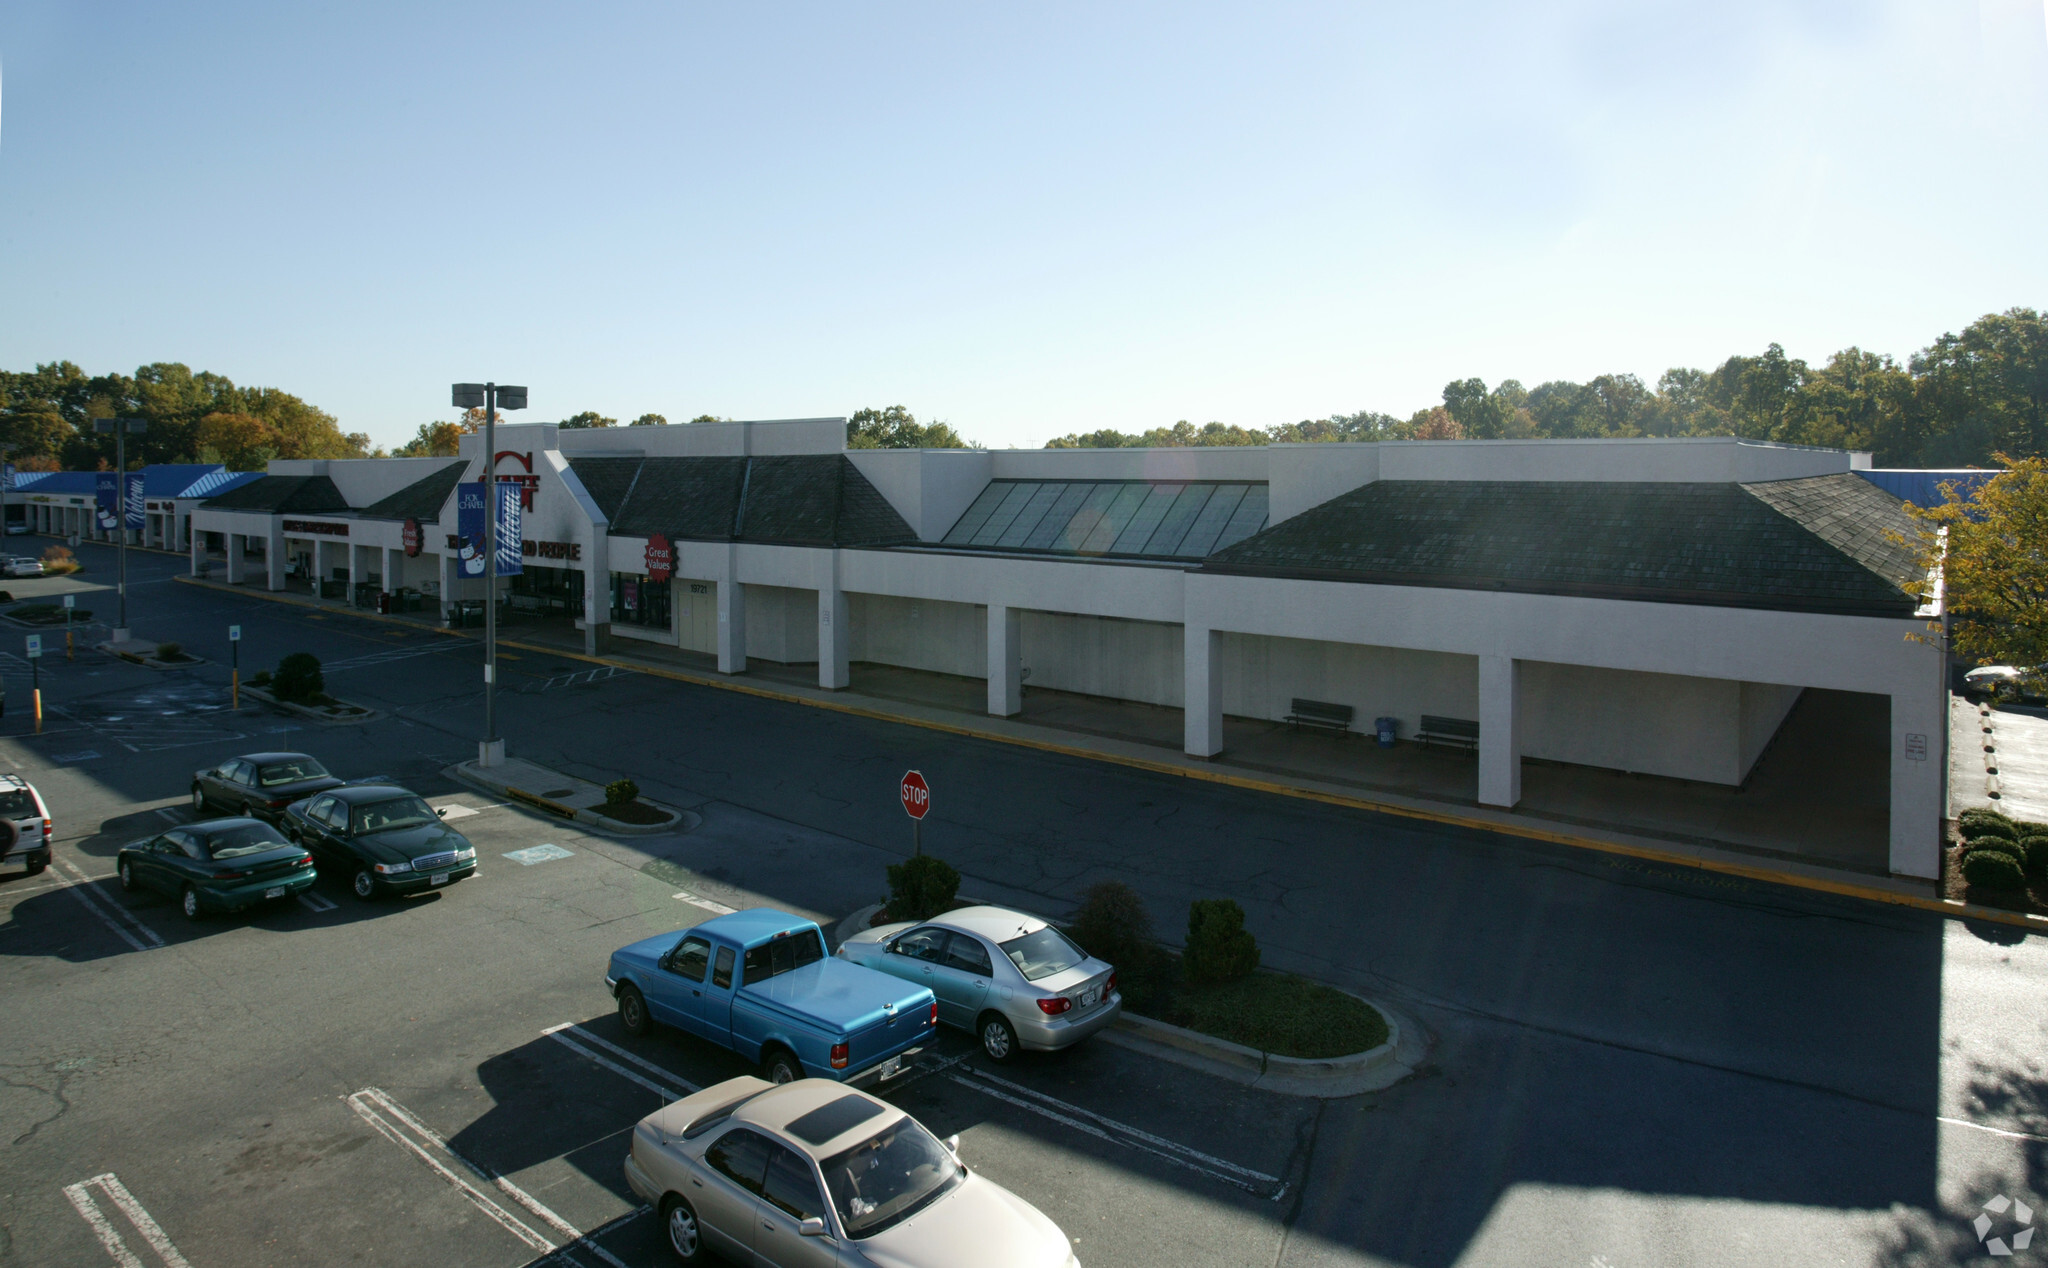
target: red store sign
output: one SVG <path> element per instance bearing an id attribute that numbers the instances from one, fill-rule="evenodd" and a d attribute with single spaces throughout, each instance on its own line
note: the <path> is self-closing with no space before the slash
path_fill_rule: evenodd
<path id="1" fill-rule="evenodd" d="M 648 538 L 645 550 L 645 574 L 651 582 L 669 581 L 674 571 L 674 553 L 670 542 L 663 534 L 655 533 Z"/>
<path id="2" fill-rule="evenodd" d="M 350 532 L 348 523 L 331 523 L 312 521 L 287 519 L 282 522 L 282 529 L 285 533 L 339 537 L 348 537 Z"/>
<path id="3" fill-rule="evenodd" d="M 403 523 L 402 538 L 404 553 L 409 557 L 415 557 L 420 554 L 423 546 L 423 536 L 420 524 L 416 518 L 409 518 Z"/>

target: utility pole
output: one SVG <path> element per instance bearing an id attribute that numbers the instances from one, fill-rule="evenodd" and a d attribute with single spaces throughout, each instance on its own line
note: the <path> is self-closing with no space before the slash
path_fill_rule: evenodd
<path id="1" fill-rule="evenodd" d="M 125 463 L 125 437 L 129 434 L 140 434 L 146 432 L 146 420 L 139 418 L 101 418 L 92 420 L 95 433 L 112 433 L 116 438 L 117 524 L 117 566 L 118 622 L 113 634 L 113 641 L 117 644 L 129 641 L 129 629 L 126 608 L 126 553 L 128 529 L 127 508 L 128 476 Z"/>
<path id="2" fill-rule="evenodd" d="M 497 541 L 499 489 L 495 474 L 495 413 L 500 408 L 511 410 L 527 408 L 527 388 L 520 386 L 485 384 L 454 384 L 451 401 L 457 408 L 472 409 L 482 405 L 486 414 L 483 438 L 484 541 L 485 615 L 485 704 L 484 735 L 479 748 L 479 766 L 487 767 L 503 764 L 503 740 L 498 736 L 495 720 L 495 672 L 497 661 Z"/>

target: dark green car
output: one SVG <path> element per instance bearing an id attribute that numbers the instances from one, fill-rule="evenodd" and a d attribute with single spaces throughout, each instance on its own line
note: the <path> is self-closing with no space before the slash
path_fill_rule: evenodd
<path id="1" fill-rule="evenodd" d="M 260 903 L 291 897 L 313 886 L 317 876 L 309 852 L 287 841 L 273 826 L 250 818 L 228 818 L 181 827 L 122 848 L 117 855 L 118 878 L 125 891 L 154 890 L 177 898 L 186 917 L 195 921 L 208 912 L 234 911 Z"/>
<path id="2" fill-rule="evenodd" d="M 284 831 L 308 849 L 321 871 L 346 877 L 356 898 L 368 901 L 382 894 L 403 894 L 444 887 L 475 873 L 477 852 L 465 837 L 442 824 L 440 814 L 414 793 L 392 785 L 342 786 L 290 805 L 283 814 Z"/>

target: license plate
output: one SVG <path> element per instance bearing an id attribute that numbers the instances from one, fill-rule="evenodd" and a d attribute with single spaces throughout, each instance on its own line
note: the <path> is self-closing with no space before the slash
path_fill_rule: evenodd
<path id="1" fill-rule="evenodd" d="M 1102 990 L 1098 987 L 1085 991 L 1080 998 L 1080 1005 L 1084 1008 L 1094 1005 L 1100 997 Z"/>
<path id="2" fill-rule="evenodd" d="M 885 1081 L 898 1075 L 901 1071 L 901 1057 L 892 1057 L 885 1060 L 880 1067 L 880 1079 Z"/>
<path id="3" fill-rule="evenodd" d="M 450 874 L 446 872 L 439 872 L 430 875 L 430 887 L 444 885 L 448 883 L 450 878 Z"/>
<path id="4" fill-rule="evenodd" d="M 282 887 L 273 887 L 265 890 L 264 895 L 264 899 L 275 899 L 283 897 L 286 890 Z"/>

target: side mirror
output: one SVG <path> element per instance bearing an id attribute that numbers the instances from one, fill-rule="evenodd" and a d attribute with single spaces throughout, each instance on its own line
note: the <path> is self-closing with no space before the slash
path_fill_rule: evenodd
<path id="1" fill-rule="evenodd" d="M 448 811 L 444 807 L 435 811 L 438 818 L 446 818 Z"/>
<path id="2" fill-rule="evenodd" d="M 820 1217 L 813 1216 L 802 1220 L 798 1226 L 799 1235 L 803 1237 L 827 1237 L 827 1230 L 824 1220 Z"/>
<path id="3" fill-rule="evenodd" d="M 943 1143 L 951 1154 L 957 1158 L 959 1152 L 960 1138 L 957 1133 L 946 1138 Z"/>

